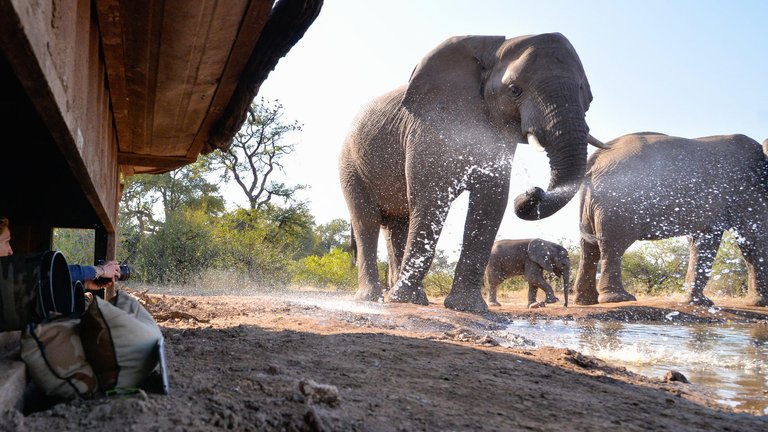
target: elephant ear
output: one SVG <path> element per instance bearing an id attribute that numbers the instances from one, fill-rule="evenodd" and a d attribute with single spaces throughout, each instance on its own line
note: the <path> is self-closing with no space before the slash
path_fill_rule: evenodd
<path id="1" fill-rule="evenodd" d="M 528 250 L 528 257 L 540 266 L 546 271 L 553 272 L 554 268 L 551 262 L 556 258 L 551 255 L 553 252 L 546 242 L 540 239 L 534 239 L 529 243 Z"/>
<path id="2" fill-rule="evenodd" d="M 459 36 L 449 38 L 426 55 L 413 71 L 403 98 L 402 104 L 410 112 L 423 120 L 429 116 L 457 114 L 467 115 L 472 112 L 472 107 L 482 110 L 484 103 L 482 96 L 483 72 L 490 69 L 496 60 L 496 52 L 505 40 L 505 36 Z"/>

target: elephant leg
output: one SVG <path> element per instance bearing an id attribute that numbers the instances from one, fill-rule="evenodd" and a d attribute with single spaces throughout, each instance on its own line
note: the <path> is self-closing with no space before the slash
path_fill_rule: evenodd
<path id="1" fill-rule="evenodd" d="M 376 223 L 363 223 L 353 224 L 354 233 L 357 246 L 358 284 L 358 289 L 355 295 L 355 300 L 377 301 L 381 299 L 382 295 L 382 290 L 379 278 L 377 263 L 377 254 L 379 230 L 379 225 L 377 221 Z"/>
<path id="2" fill-rule="evenodd" d="M 378 301 L 382 296 L 382 290 L 379 278 L 377 264 L 377 253 L 379 233 L 381 222 L 381 215 L 366 190 L 357 182 L 351 182 L 352 188 L 345 190 L 345 197 L 348 203 L 353 203 L 350 207 L 350 218 L 357 250 L 358 282 L 358 289 L 355 295 L 355 300 Z"/>
<path id="3" fill-rule="evenodd" d="M 556 303 L 560 299 L 556 297 L 553 289 L 543 276 L 542 268 L 538 265 L 528 261 L 525 265 L 524 276 L 529 285 L 528 300 L 528 308 L 536 307 L 537 301 L 537 290 L 540 289 L 547 295 L 544 303 Z"/>
<path id="4" fill-rule="evenodd" d="M 388 277 L 388 289 L 392 288 L 396 282 L 400 271 L 404 252 L 407 240 L 408 230 L 408 217 L 399 217 L 397 218 L 385 218 L 384 223 L 384 235 L 387 245 L 389 266 Z"/>
<path id="5" fill-rule="evenodd" d="M 578 271 L 574 285 L 575 295 L 574 303 L 581 305 L 592 305 L 598 303 L 598 293 L 596 283 L 596 275 L 598 263 L 600 259 L 600 251 L 597 242 L 590 242 L 582 238 L 580 242 L 581 253 Z"/>
<path id="6" fill-rule="evenodd" d="M 508 180 L 502 185 L 486 185 L 471 191 L 464 231 L 462 249 L 456 268 L 451 291 L 444 301 L 445 307 L 456 310 L 484 313 L 489 309 L 482 296 L 482 282 L 483 274 L 489 259 L 492 246 L 506 208 L 508 189 Z"/>
<path id="7" fill-rule="evenodd" d="M 434 255 L 436 244 L 443 227 L 448 210 L 440 205 L 441 199 L 448 203 L 447 197 L 432 196 L 433 202 L 423 202 L 415 206 L 412 211 L 417 217 L 412 216 L 409 221 L 408 234 L 400 272 L 397 281 L 388 294 L 387 300 L 391 302 L 410 303 L 425 305 L 429 304 L 422 282 L 431 265 Z"/>
<path id="8" fill-rule="evenodd" d="M 631 242 L 619 240 L 606 240 L 604 236 L 599 242 L 599 246 L 601 253 L 601 276 L 597 287 L 599 303 L 611 303 L 629 301 L 636 301 L 636 298 L 625 290 L 621 278 L 621 263 L 622 257 L 625 251 L 631 244 Z"/>
<path id="9" fill-rule="evenodd" d="M 688 267 L 685 284 L 688 294 L 685 301 L 690 304 L 704 306 L 711 306 L 715 303 L 705 296 L 703 291 L 711 275 L 713 265 L 722 237 L 722 231 L 713 232 L 699 233 L 689 236 L 689 250 L 690 254 Z"/>
<path id="10" fill-rule="evenodd" d="M 485 274 L 485 279 L 488 285 L 488 304 L 495 306 L 502 306 L 497 300 L 497 289 L 499 284 L 504 280 L 504 276 L 500 273 L 499 269 L 495 268 L 487 267 Z"/>
<path id="11" fill-rule="evenodd" d="M 756 230 L 740 230 L 739 242 L 738 244 L 745 261 L 748 273 L 748 293 L 746 301 L 747 305 L 754 306 L 768 306 L 768 260 L 765 259 L 768 252 L 768 240 L 765 233 L 761 233 Z"/>

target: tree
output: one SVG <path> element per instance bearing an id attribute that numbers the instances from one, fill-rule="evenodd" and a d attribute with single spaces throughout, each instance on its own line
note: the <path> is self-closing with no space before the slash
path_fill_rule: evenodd
<path id="1" fill-rule="evenodd" d="M 741 296 L 746 294 L 747 290 L 747 269 L 746 264 L 741 254 L 738 243 L 741 239 L 730 231 L 726 231 L 723 236 L 718 253 L 713 264 L 713 268 L 712 275 L 708 284 L 708 290 L 721 295 Z"/>
<path id="2" fill-rule="evenodd" d="M 250 280 L 263 287 L 284 287 L 290 282 L 291 261 L 306 256 L 307 249 L 311 249 L 313 234 L 311 229 L 313 222 L 311 215 L 305 206 L 293 206 L 288 209 L 268 204 L 257 210 L 238 209 L 218 218 L 216 225 L 216 242 L 221 253 L 220 267 L 247 273 Z"/>
<path id="3" fill-rule="evenodd" d="M 288 135 L 302 130 L 302 125 L 296 121 L 289 123 L 283 123 L 284 107 L 276 100 L 269 104 L 262 97 L 260 102 L 251 104 L 246 120 L 240 130 L 233 139 L 228 149 L 211 153 L 210 157 L 221 170 L 222 181 L 229 182 L 232 178 L 244 193 L 252 210 L 259 209 L 271 201 L 273 197 L 280 197 L 287 202 L 292 200 L 295 192 L 305 188 L 305 185 L 290 186 L 272 179 L 276 170 L 283 170 L 281 159 L 294 151 L 294 144 L 284 142 Z"/>
<path id="4" fill-rule="evenodd" d="M 217 261 L 218 251 L 215 246 L 212 227 L 208 221 L 209 216 L 200 211 L 176 211 L 153 233 L 142 240 L 138 247 L 135 260 L 139 271 L 140 280 L 158 283 L 187 283 L 200 275 Z"/>
<path id="5" fill-rule="evenodd" d="M 423 281 L 424 290 L 430 295 L 443 296 L 449 294 L 453 281 L 453 275 L 455 264 L 449 262 L 448 257 L 444 251 L 440 249 L 436 249 L 432 263 L 428 272 Z"/>
<path id="6" fill-rule="evenodd" d="M 622 258 L 622 279 L 627 290 L 648 294 L 657 294 L 665 292 L 681 292 L 685 278 L 688 263 L 689 253 L 686 242 L 679 238 L 673 238 L 662 240 L 641 242 L 637 248 L 627 251 Z"/>
<path id="7" fill-rule="evenodd" d="M 56 228 L 53 232 L 53 248 L 62 252 L 69 264 L 86 264 L 93 263 L 94 254 L 95 232 L 91 229 L 70 229 Z"/>
<path id="8" fill-rule="evenodd" d="M 150 231 L 158 225 L 156 210 L 156 205 L 162 205 L 161 210 L 165 220 L 170 218 L 173 214 L 185 209 L 198 210 L 211 215 L 221 214 L 225 209 L 223 198 L 219 194 L 219 186 L 206 180 L 212 169 L 210 161 L 203 157 L 198 161 L 167 173 L 159 174 L 148 174 L 131 176 L 126 179 L 121 205 L 121 218 L 126 218 L 132 220 L 138 224 L 140 233 Z"/>
<path id="9" fill-rule="evenodd" d="M 324 253 L 330 252 L 334 248 L 340 248 L 347 251 L 350 247 L 351 226 L 350 223 L 342 219 L 334 219 L 328 223 L 318 225 L 315 229 L 315 233 L 317 234 L 320 248 Z"/>

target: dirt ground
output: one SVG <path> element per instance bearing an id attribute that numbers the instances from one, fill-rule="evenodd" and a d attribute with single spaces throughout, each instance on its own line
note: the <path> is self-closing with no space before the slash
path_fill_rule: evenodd
<path id="1" fill-rule="evenodd" d="M 768 322 L 768 309 L 737 306 L 740 302 L 718 303 L 719 312 L 683 305 L 669 299 L 654 299 L 622 304 L 564 308 L 559 304 L 536 310 L 526 310 L 522 297 L 482 315 L 456 312 L 443 308 L 441 299 L 432 298 L 429 307 L 401 304 L 351 303 L 336 309 L 339 300 L 351 300 L 351 293 L 291 293 L 245 296 L 169 296 L 136 291 L 161 327 L 165 337 L 170 387 L 169 395 L 149 391 L 62 404 L 25 416 L 17 412 L 7 412 L 0 429 L 23 431 L 293 431 L 767 431 L 768 417 L 742 412 L 717 404 L 701 386 L 658 378 L 647 378 L 568 349 L 501 347 L 492 332 L 513 320 L 533 314 L 543 317 L 637 321 L 660 320 L 676 309 L 678 320 Z"/>

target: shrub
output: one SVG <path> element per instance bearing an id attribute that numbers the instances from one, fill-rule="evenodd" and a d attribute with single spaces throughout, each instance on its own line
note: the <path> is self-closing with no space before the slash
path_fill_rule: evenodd
<path id="1" fill-rule="evenodd" d="M 138 246 L 136 261 L 141 280 L 148 282 L 165 284 L 174 283 L 188 283 L 208 269 L 212 262 L 216 262 L 217 254 L 212 241 L 213 237 L 211 229 L 204 214 L 197 212 L 179 212 L 174 214 L 152 234 L 146 237 Z"/>
<path id="2" fill-rule="evenodd" d="M 320 257 L 313 255 L 302 259 L 296 262 L 293 266 L 293 272 L 292 283 L 297 284 L 305 284 L 325 288 L 331 287 L 343 290 L 351 290 L 356 287 L 357 279 L 357 271 L 351 264 L 351 254 L 339 248 L 333 247 L 330 252 Z"/>

